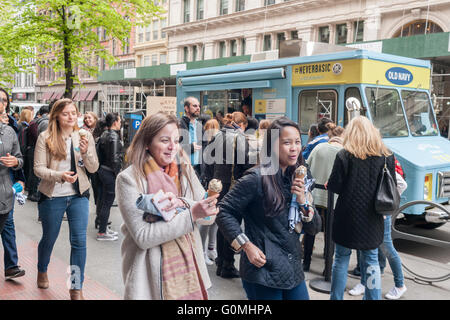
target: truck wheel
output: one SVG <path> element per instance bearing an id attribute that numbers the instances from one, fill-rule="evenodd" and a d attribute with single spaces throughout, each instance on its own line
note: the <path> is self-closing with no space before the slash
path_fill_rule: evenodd
<path id="1" fill-rule="evenodd" d="M 437 228 L 445 224 L 445 222 L 441 223 L 429 223 L 421 224 L 415 225 L 420 228 L 429 230 Z"/>

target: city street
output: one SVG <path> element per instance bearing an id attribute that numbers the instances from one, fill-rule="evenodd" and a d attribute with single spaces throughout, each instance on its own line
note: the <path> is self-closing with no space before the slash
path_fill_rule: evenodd
<path id="1" fill-rule="evenodd" d="M 17 242 L 19 253 L 19 263 L 26 271 L 26 275 L 13 281 L 7 281 L 0 288 L 0 299 L 69 299 L 69 294 L 65 282 L 68 276 L 66 272 L 68 266 L 70 247 L 68 238 L 69 234 L 67 221 L 63 221 L 59 238 L 55 245 L 49 269 L 50 288 L 46 290 L 36 289 L 36 282 L 37 246 L 41 235 L 41 226 L 37 219 L 37 204 L 33 202 L 27 202 L 25 206 L 16 206 L 15 218 Z M 91 199 L 91 212 L 88 230 L 88 247 L 84 291 L 85 298 L 96 300 L 121 299 L 124 291 L 121 272 L 121 259 L 120 250 L 122 235 L 116 242 L 100 242 L 96 240 L 96 231 L 94 227 L 94 205 Z M 403 263 L 411 270 L 426 276 L 438 276 L 450 273 L 450 251 L 421 245 L 410 242 L 399 240 L 394 243 L 399 250 Z M 405 272 L 407 291 L 401 299 L 406 300 L 421 300 L 450 299 L 450 280 L 431 285 L 414 282 L 409 274 Z M 208 267 L 213 286 L 209 291 L 209 298 L 215 300 L 242 300 L 247 298 L 242 288 L 240 279 L 223 279 L 215 275 L 215 266 Z M 323 245 L 323 233 L 317 235 L 310 273 L 306 273 L 306 281 L 320 277 L 324 267 L 324 261 L 322 257 Z M 415 234 L 431 234 L 449 240 L 450 232 L 450 224 L 435 230 L 422 230 L 414 229 Z M 393 287 L 393 278 L 391 270 L 388 266 L 382 279 L 382 289 L 383 295 Z M 119 230 L 122 221 L 118 208 L 113 206 L 110 219 L 114 230 Z M 311 300 L 325 300 L 330 299 L 328 295 L 314 291 L 308 287 Z M 349 277 L 347 283 L 348 290 L 358 283 L 359 278 Z M 353 297 L 345 293 L 345 300 L 360 300 L 361 296 Z M 351 256 L 350 269 L 354 268 L 356 261 L 355 254 Z M 240 257 L 236 256 L 236 266 Z M 0 272 L 3 277 L 3 265 Z"/>

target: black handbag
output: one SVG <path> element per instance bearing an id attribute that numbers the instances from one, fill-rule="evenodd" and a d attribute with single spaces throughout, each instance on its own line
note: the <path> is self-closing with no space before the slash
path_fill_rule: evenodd
<path id="1" fill-rule="evenodd" d="M 386 216 L 387 215 L 391 215 L 399 208 L 400 200 L 400 196 L 397 189 L 395 181 L 387 167 L 386 158 L 385 156 L 385 163 L 381 173 L 381 175 L 377 189 L 375 201 L 375 209 L 376 213 Z"/>

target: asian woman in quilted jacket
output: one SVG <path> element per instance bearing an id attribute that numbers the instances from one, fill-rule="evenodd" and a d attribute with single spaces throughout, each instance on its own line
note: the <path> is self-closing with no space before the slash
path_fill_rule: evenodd
<path id="1" fill-rule="evenodd" d="M 241 251 L 240 274 L 247 297 L 251 300 L 308 300 L 309 296 L 302 267 L 302 251 L 298 233 L 302 227 L 305 232 L 313 235 L 320 231 L 321 225 L 320 217 L 311 202 L 306 202 L 304 179 L 294 178 L 295 169 L 302 164 L 300 131 L 298 125 L 287 118 L 283 117 L 275 120 L 267 129 L 260 165 L 249 170 L 231 189 L 219 205 L 220 210 L 216 221 L 225 238 L 236 251 Z M 289 213 L 293 194 L 297 195 L 297 209 L 298 217 L 291 222 Z M 240 219 L 244 219 L 245 233 L 241 229 Z"/>
<path id="2" fill-rule="evenodd" d="M 365 273 L 367 279 L 364 300 L 381 300 L 381 279 L 378 258 L 378 247 L 382 244 L 384 235 L 384 221 L 383 216 L 375 212 L 374 202 L 379 178 L 385 163 L 392 176 L 395 176 L 394 156 L 384 144 L 378 129 L 364 116 L 353 118 L 347 126 L 344 134 L 343 149 L 337 153 L 327 187 L 338 196 L 334 214 L 334 218 L 332 230 L 332 238 L 336 245 L 332 274 L 331 300 L 342 300 L 346 285 L 348 265 L 352 249 L 361 250 L 361 273 Z"/>

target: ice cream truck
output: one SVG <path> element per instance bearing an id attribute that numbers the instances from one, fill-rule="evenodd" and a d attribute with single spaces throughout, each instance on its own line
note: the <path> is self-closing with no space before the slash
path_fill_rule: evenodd
<path id="1" fill-rule="evenodd" d="M 426 61 L 362 50 L 354 50 L 325 54 L 314 55 L 182 71 L 177 73 L 177 116 L 184 114 L 183 100 L 192 95 L 200 100 L 203 115 L 215 116 L 219 110 L 222 114 L 241 110 L 242 104 L 251 104 L 252 116 L 258 119 L 274 119 L 280 116 L 286 116 L 298 123 L 301 129 L 303 144 L 306 143 L 309 126 L 324 117 L 332 119 L 337 125 L 345 126 L 351 118 L 355 102 L 361 106 L 360 114 L 367 116 L 381 132 L 384 142 L 394 153 L 403 168 L 408 187 L 401 197 L 401 204 L 420 200 L 420 204 L 407 207 L 399 216 L 403 223 L 418 225 L 424 228 L 436 228 L 447 222 L 450 191 L 450 141 L 440 135 L 430 95 L 430 62 Z M 440 204 L 444 210 L 431 206 L 431 202 Z"/>

